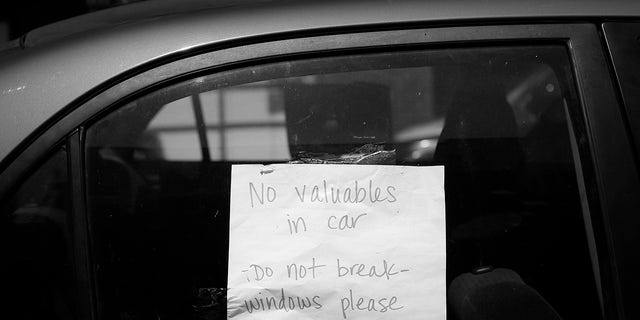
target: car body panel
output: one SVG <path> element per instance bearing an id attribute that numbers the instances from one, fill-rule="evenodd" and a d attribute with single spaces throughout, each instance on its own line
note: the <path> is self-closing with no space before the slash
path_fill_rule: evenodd
<path id="1" fill-rule="evenodd" d="M 214 3 L 200 0 L 186 2 L 179 11 L 171 11 L 176 2 L 148 2 L 119 7 L 75 18 L 38 29 L 26 35 L 22 42 L 22 49 L 12 48 L 1 54 L 0 70 L 0 107 L 5 115 L 0 121 L 0 159 L 4 160 L 20 143 L 66 106 L 79 99 L 86 93 L 116 77 L 133 69 L 165 57 L 176 56 L 200 47 L 258 38 L 264 36 L 336 28 L 405 23 L 437 23 L 497 19 L 515 19 L 558 18 L 619 17 L 640 15 L 640 2 L 624 1 L 608 2 L 604 7 L 601 1 L 543 1 L 539 2 L 517 1 L 351 1 L 327 1 L 315 3 L 304 1 L 277 1 L 246 4 L 245 1 Z"/>
<path id="2" fill-rule="evenodd" d="M 576 119 L 584 117 L 587 128 L 575 130 L 589 132 L 590 136 L 581 141 L 583 149 L 594 153 L 579 154 L 585 164 L 586 177 L 578 177 L 587 186 L 583 201 L 584 208 L 591 206 L 594 218 L 585 208 L 585 224 L 595 242 L 590 244 L 601 265 L 593 267 L 596 275 L 604 274 L 601 301 L 613 317 L 624 317 L 622 297 L 629 299 L 637 283 L 631 269 L 614 263 L 621 257 L 630 260 L 636 255 L 631 246 L 635 213 L 639 206 L 637 173 L 622 124 L 624 115 L 616 110 L 615 85 L 607 80 L 608 68 L 595 23 L 583 23 L 591 19 L 640 17 L 640 2 L 629 2 L 571 1 L 522 2 L 514 1 L 436 1 L 371 1 L 310 3 L 285 1 L 259 3 L 191 1 L 178 11 L 170 11 L 175 2 L 149 2 L 97 12 L 34 30 L 0 54 L 0 168 L 0 196 L 5 192 L 56 143 L 67 137 L 74 179 L 74 194 L 83 194 L 82 131 L 90 120 L 124 99 L 160 82 L 169 81 L 190 72 L 279 55 L 398 44 L 489 41 L 547 40 L 569 45 L 585 115 L 575 113 Z M 89 319 L 92 287 L 88 275 L 81 285 L 85 290 L 83 317 Z M 88 235 L 79 230 L 79 257 L 87 257 Z M 75 212 L 86 212 L 83 197 L 75 197 Z M 413 28 L 413 38 L 398 41 L 403 31 L 400 27 Z M 83 261 L 82 275 L 90 274 L 88 261 Z M 625 300 L 629 319 L 634 317 L 630 302 Z M 366 33 L 391 28 L 398 32 L 386 31 Z M 83 219 L 78 225 L 88 225 Z"/>

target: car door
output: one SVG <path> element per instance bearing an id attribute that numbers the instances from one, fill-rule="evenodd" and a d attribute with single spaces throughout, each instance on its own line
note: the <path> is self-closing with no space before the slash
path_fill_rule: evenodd
<path id="1" fill-rule="evenodd" d="M 622 102 L 627 121 L 625 125 L 629 127 L 634 147 L 636 163 L 638 163 L 640 124 L 639 108 L 640 104 L 637 90 L 639 83 L 637 72 L 640 68 L 636 58 L 640 53 L 638 38 L 640 34 L 640 25 L 636 22 L 609 22 L 601 24 L 613 65 L 613 72 L 621 93 L 620 98 Z M 627 223 L 636 219 L 632 216 L 618 216 L 613 224 L 617 225 L 619 238 L 618 243 L 620 243 L 618 256 L 620 272 L 626 274 L 628 278 L 638 266 L 638 261 L 631 252 L 631 248 L 638 240 L 632 224 Z M 623 291 L 628 293 L 625 297 L 626 301 L 632 298 L 638 287 L 637 281 L 622 281 Z M 637 311 L 631 310 L 627 312 L 633 317 L 638 317 Z"/>
<path id="2" fill-rule="evenodd" d="M 519 302 L 510 302 L 476 312 L 473 303 L 488 305 L 513 297 L 493 288 L 469 286 L 482 276 L 501 285 L 505 277 L 527 297 L 533 297 L 533 313 L 566 318 L 623 318 L 632 314 L 623 303 L 631 283 L 638 283 L 619 258 L 634 256 L 625 244 L 639 207 L 637 169 L 596 26 L 589 24 L 542 24 L 353 30 L 282 38 L 256 39 L 235 47 L 210 46 L 179 59 L 153 62 L 137 74 L 86 98 L 84 104 L 69 107 L 65 116 L 37 139 L 2 173 L 3 192 L 13 200 L 15 187 L 51 148 L 51 141 L 63 141 L 67 148 L 75 249 L 74 260 L 79 318 L 128 319 L 167 318 L 214 319 L 227 317 L 230 165 L 241 163 L 336 163 L 378 152 L 389 156 L 372 158 L 372 164 L 414 166 L 444 165 L 446 206 L 448 317 L 462 319 L 491 313 L 510 314 Z M 21 211 L 13 207 L 5 210 L 7 217 Z"/>

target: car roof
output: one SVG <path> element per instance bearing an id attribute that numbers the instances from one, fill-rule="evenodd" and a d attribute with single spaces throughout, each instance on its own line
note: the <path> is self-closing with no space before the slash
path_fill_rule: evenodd
<path id="1" fill-rule="evenodd" d="M 251 37 L 271 35 L 304 30 L 320 30 L 328 28 L 417 22 L 474 21 L 490 19 L 516 19 L 565 18 L 640 17 L 640 1 L 550 0 L 527 1 L 497 0 L 420 0 L 293 1 L 216 1 L 194 0 L 170 1 L 162 0 L 141 2 L 96 12 L 55 23 L 32 31 L 0 53 L 0 161 L 4 158 L 34 131 L 68 105 L 90 90 L 131 69 L 158 59 L 203 46 Z"/>
<path id="2" fill-rule="evenodd" d="M 374 16 L 381 18 L 379 22 L 394 22 L 389 12 L 381 11 L 387 19 L 370 9 L 383 8 L 404 11 L 402 21 L 414 20 L 427 21 L 492 18 L 561 17 L 638 16 L 638 8 L 637 1 L 618 1 L 562 0 L 550 1 L 540 0 L 536 1 L 500 0 L 451 0 L 395 1 L 391 0 L 383 1 L 326 1 L 318 6 L 303 0 L 293 1 L 271 0 L 157 0 L 140 2 L 83 15 L 51 24 L 31 31 L 24 37 L 22 45 L 28 47 L 66 37 L 75 34 L 97 29 L 102 29 L 133 22 L 191 13 L 204 10 L 215 10 L 221 14 L 239 7 L 243 10 L 259 7 L 277 7 L 282 15 L 295 19 L 298 15 L 295 7 L 302 7 L 311 10 L 320 8 L 343 7 L 346 2 L 352 8 L 365 10 Z M 406 16 L 406 13 L 413 13 L 413 16 Z M 333 2 L 329 7 L 327 2 Z M 321 12 L 311 12 L 315 15 Z"/>

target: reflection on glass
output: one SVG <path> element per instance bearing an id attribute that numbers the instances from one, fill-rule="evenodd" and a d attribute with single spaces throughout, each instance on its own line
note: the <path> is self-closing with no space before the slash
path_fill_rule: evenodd
<path id="1" fill-rule="evenodd" d="M 169 161 L 200 161 L 202 158 L 201 149 L 198 140 L 198 136 L 194 129 L 187 131 L 176 131 L 164 132 L 160 131 L 157 136 L 159 140 L 161 149 L 163 153 L 162 158 Z"/>
<path id="2" fill-rule="evenodd" d="M 281 127 L 253 128 L 236 128 L 227 130 L 225 134 L 226 138 L 226 144 L 234 147 L 228 148 L 229 152 L 227 156 L 228 159 L 236 159 L 245 161 L 266 159 L 281 160 L 286 160 L 291 158 L 287 144 L 282 142 L 287 140 L 286 128 L 282 125 Z"/>
<path id="3" fill-rule="evenodd" d="M 270 87 L 246 86 L 240 86 L 235 88 L 223 90 L 225 113 L 225 121 L 227 124 L 272 123 L 279 123 L 284 124 L 285 116 L 284 109 L 271 106 L 270 101 Z M 272 90 L 278 90 L 276 87 Z"/>
<path id="4" fill-rule="evenodd" d="M 207 126 L 211 125 L 215 126 L 220 124 L 221 112 L 219 105 L 220 105 L 220 91 L 209 91 L 207 92 L 203 92 L 199 94 L 202 105 L 202 109 L 204 116 L 204 122 Z"/>
<path id="5" fill-rule="evenodd" d="M 75 281 L 71 219 L 71 207 L 69 201 L 69 183 L 67 173 L 67 155 L 65 150 L 58 150 L 30 176 L 21 184 L 14 194 L 0 203 L 0 283 L 5 294 L 3 300 L 2 317 L 9 319 L 74 319 L 76 308 Z"/>
<path id="6" fill-rule="evenodd" d="M 146 130 L 156 130 L 161 131 L 167 129 L 193 129 L 195 125 L 195 118 L 193 110 L 191 97 L 186 97 L 167 104 L 163 106 L 157 114 L 153 117 Z"/>

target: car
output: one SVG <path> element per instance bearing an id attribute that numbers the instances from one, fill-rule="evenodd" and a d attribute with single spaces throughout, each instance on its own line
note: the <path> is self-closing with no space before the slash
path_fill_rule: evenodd
<path id="1" fill-rule="evenodd" d="M 33 30 L 0 50 L 0 187 L 2 287 L 6 293 L 2 313 L 16 319 L 188 319 L 321 317 L 312 313 L 327 303 L 318 294 L 285 307 L 285 293 L 316 288 L 310 281 L 288 288 L 264 288 L 281 302 L 256 299 L 234 307 L 229 291 L 231 260 L 241 253 L 280 257 L 278 251 L 237 252 L 231 242 L 232 169 L 244 164 L 307 166 L 309 175 L 322 166 L 350 170 L 351 166 L 443 168 L 446 244 L 441 260 L 447 267 L 438 273 L 442 286 L 431 295 L 442 302 L 433 313 L 400 313 L 402 297 L 354 296 L 344 298 L 335 318 L 390 317 L 452 319 L 640 319 L 635 303 L 640 290 L 638 240 L 640 201 L 640 63 L 640 2 L 587 0 L 493 1 L 164 1 L 138 2 L 84 15 Z M 390 282 L 395 266 L 355 262 L 344 268 L 338 259 L 338 275 L 378 277 L 377 269 Z M 329 228 L 345 232 L 367 223 L 364 215 L 340 215 L 329 216 Z M 398 235 L 380 229 L 367 237 L 389 239 Z M 258 199 L 263 203 L 276 194 L 263 186 Z M 257 276 L 269 276 L 269 267 L 251 265 Z M 418 180 L 408 175 L 391 175 L 397 182 Z M 395 199 L 394 189 L 387 187 L 384 199 Z M 296 233 L 305 225 L 287 220 Z M 404 241 L 400 249 L 414 250 L 413 243 Z M 388 281 L 377 284 L 391 296 Z M 295 264 L 296 279 L 301 276 L 302 265 Z M 423 291 L 413 302 L 425 301 Z"/>

